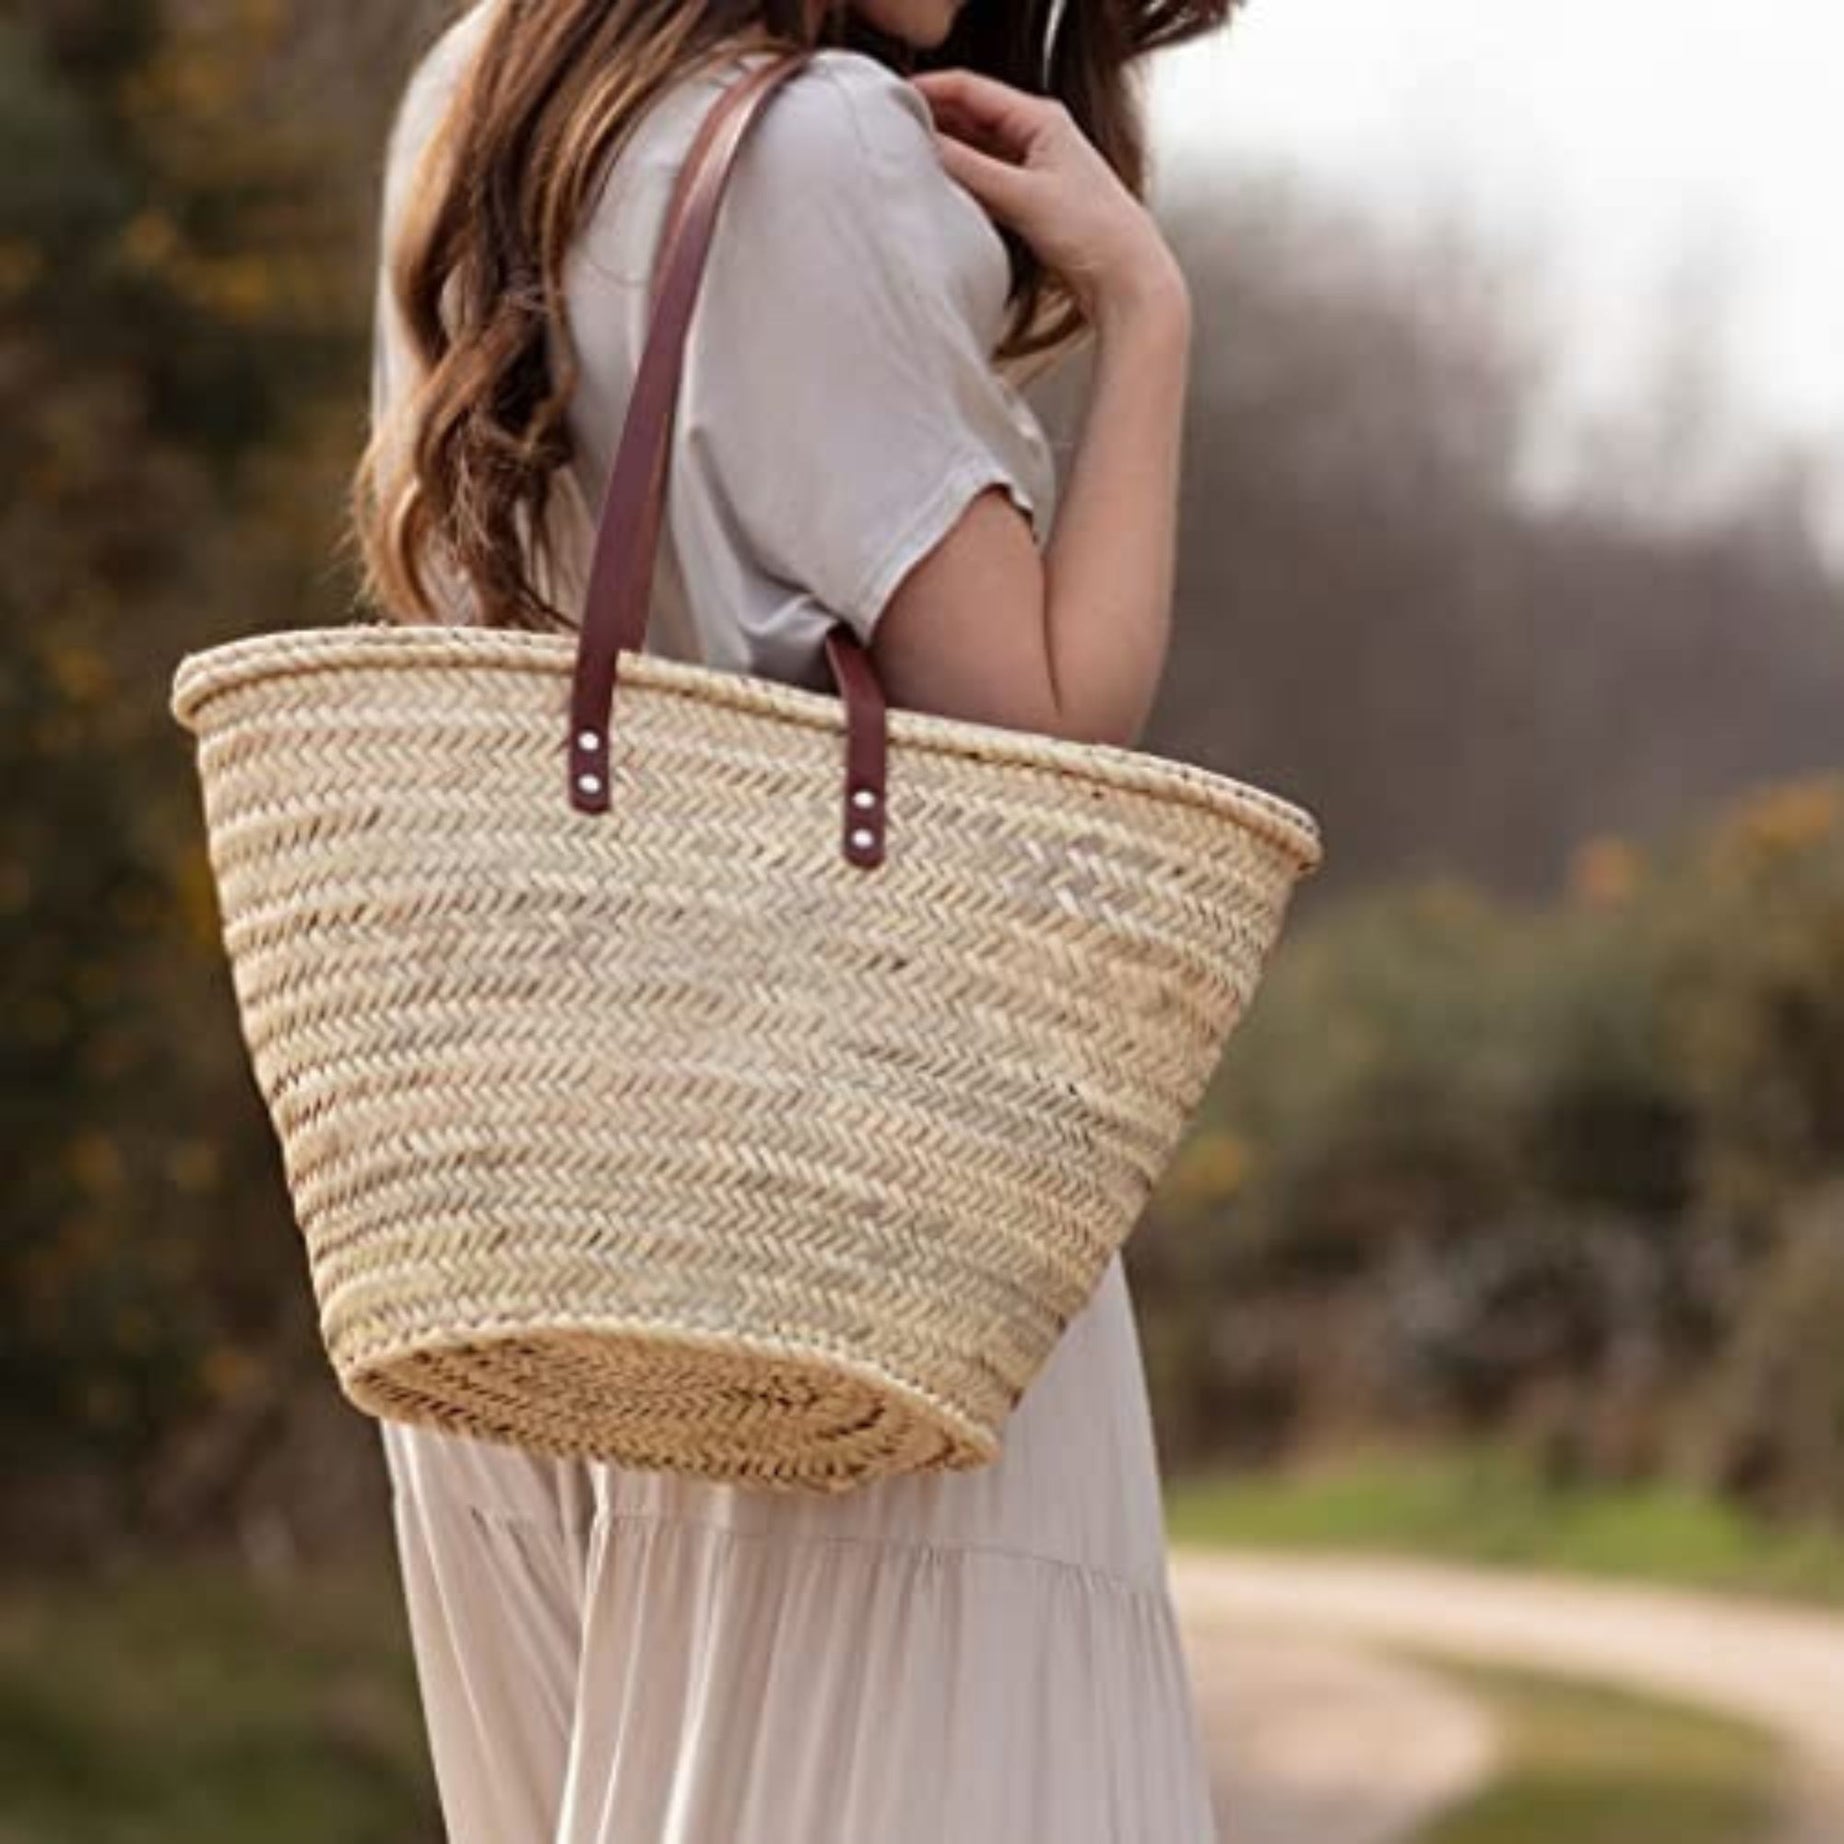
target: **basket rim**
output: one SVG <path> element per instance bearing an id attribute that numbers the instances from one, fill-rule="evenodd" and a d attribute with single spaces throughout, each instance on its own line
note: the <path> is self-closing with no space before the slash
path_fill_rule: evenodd
<path id="1" fill-rule="evenodd" d="M 568 680 L 577 655 L 575 635 L 443 624 L 370 621 L 247 635 L 183 655 L 175 669 L 170 696 L 170 714 L 195 737 L 205 735 L 212 701 L 258 680 L 356 668 L 417 670 L 443 659 L 466 667 Z M 887 712 L 890 745 L 1049 771 L 1100 785 L 1198 805 L 1237 821 L 1289 852 L 1300 876 L 1317 869 L 1323 858 L 1322 832 L 1314 814 L 1286 797 L 1199 765 L 1115 744 L 1081 741 L 893 706 Z M 627 684 L 652 692 L 710 702 L 814 728 L 837 731 L 843 719 L 837 694 L 734 670 L 623 649 L 620 672 Z"/>

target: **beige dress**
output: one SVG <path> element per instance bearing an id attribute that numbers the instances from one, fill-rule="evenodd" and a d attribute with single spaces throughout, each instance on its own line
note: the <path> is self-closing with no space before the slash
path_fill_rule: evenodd
<path id="1" fill-rule="evenodd" d="M 442 1804 L 453 1844 L 1211 1844 L 1215 1840 L 1196 1718 L 1168 1590 L 1157 1462 L 1135 1322 L 1118 1257 L 1012 1416 L 1000 1460 L 975 1472 L 894 1479 L 840 1497 L 794 1496 L 528 1453 L 392 1423 L 380 1423 L 415 1651 Z M 1007 286 L 1003 247 L 978 205 L 941 170 L 920 96 L 869 57 L 829 50 L 779 95 L 746 144 L 724 206 L 687 353 L 650 649 L 823 687 L 822 632 L 839 615 L 867 638 L 891 590 L 983 486 L 1003 485 L 1046 537 L 1056 481 L 1046 433 L 1020 392 L 991 366 Z M 678 85 L 621 155 L 573 259 L 568 303 L 583 374 L 574 409 L 578 451 L 565 552 L 579 575 L 644 329 L 648 267 L 676 163 L 723 72 Z M 387 249 L 409 170 L 496 0 L 453 27 L 412 80 L 392 143 L 384 204 Z M 407 346 L 380 286 L 374 407 L 384 414 L 411 379 Z"/>

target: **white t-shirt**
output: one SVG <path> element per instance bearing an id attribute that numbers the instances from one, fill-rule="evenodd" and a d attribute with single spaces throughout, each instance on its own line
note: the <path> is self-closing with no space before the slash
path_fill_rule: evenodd
<path id="1" fill-rule="evenodd" d="M 1046 542 L 1056 493 L 1054 455 L 1038 414 L 991 358 L 1006 316 L 1006 250 L 981 205 L 942 168 L 925 100 L 899 76 L 860 52 L 828 48 L 782 87 L 750 130 L 729 180 L 691 327 L 675 427 L 648 651 L 814 687 L 830 684 L 820 643 L 840 617 L 867 641 L 892 591 L 985 486 L 1004 486 Z M 644 339 L 654 256 L 676 171 L 705 109 L 761 52 L 679 81 L 653 105 L 618 155 L 570 254 L 566 299 L 580 372 L 570 414 L 576 451 L 555 516 L 564 572 L 550 593 L 574 620 L 600 502 Z M 384 247 L 389 249 L 410 172 L 497 4 L 485 0 L 448 31 L 412 78 L 392 136 L 385 186 Z M 411 380 L 411 355 L 380 271 L 373 412 L 381 414 Z"/>

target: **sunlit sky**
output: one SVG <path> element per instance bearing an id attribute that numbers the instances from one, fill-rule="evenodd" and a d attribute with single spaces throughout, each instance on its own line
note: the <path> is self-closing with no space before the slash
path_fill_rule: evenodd
<path id="1" fill-rule="evenodd" d="M 1228 33 L 1161 55 L 1154 65 L 1155 157 L 1174 175 L 1207 158 L 1216 184 L 1232 185 L 1239 161 L 1282 159 L 1397 211 L 1427 198 L 1464 205 L 1552 259 L 1572 383 L 1586 398 L 1617 396 L 1643 330 L 1659 326 L 1675 271 L 1716 278 L 1729 325 L 1731 381 L 1744 409 L 1768 421 L 1844 441 L 1844 45 L 1844 7 L 1815 0 L 1532 0 L 1253 0 Z"/>

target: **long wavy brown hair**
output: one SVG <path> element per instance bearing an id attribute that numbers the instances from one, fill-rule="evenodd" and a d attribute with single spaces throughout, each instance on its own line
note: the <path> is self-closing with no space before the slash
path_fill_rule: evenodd
<path id="1" fill-rule="evenodd" d="M 842 0 L 814 18 L 801 0 L 498 0 L 499 11 L 454 102 L 421 159 L 387 274 L 420 363 L 421 384 L 369 443 L 352 481 L 351 512 L 367 600 L 398 621 L 453 620 L 442 579 L 466 587 L 482 625 L 543 630 L 568 625 L 547 594 L 551 494 L 572 453 L 567 414 L 576 371 L 564 310 L 564 260 L 609 162 L 652 101 L 673 81 L 738 50 L 841 46 L 872 54 L 900 73 L 946 66 L 970 67 L 1032 92 L 1056 95 L 1136 196 L 1146 180 L 1142 104 L 1131 63 L 1143 53 L 1220 26 L 1239 0 L 1060 0 L 1009 0 L 968 0 L 946 41 L 925 55 L 879 32 Z M 1013 281 L 1000 361 L 1050 354 L 1083 334 L 1081 313 L 1069 289 L 1016 236 L 1005 230 Z"/>

